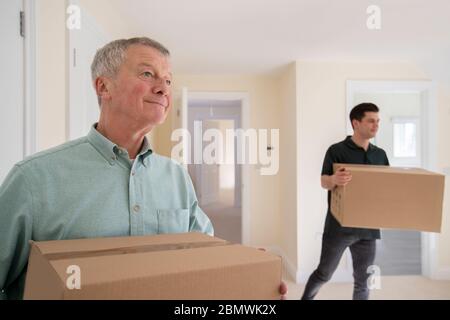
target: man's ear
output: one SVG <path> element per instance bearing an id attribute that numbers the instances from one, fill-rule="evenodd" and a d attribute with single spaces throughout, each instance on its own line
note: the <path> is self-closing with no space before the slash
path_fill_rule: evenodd
<path id="1" fill-rule="evenodd" d="M 109 100 L 111 98 L 110 91 L 110 82 L 108 78 L 100 76 L 95 80 L 94 84 L 97 95 L 99 99 L 99 103 L 101 101 Z"/>

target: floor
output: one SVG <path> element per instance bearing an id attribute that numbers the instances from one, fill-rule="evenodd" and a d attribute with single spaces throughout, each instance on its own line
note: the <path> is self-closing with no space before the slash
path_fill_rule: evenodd
<path id="1" fill-rule="evenodd" d="M 450 281 L 445 281 L 431 280 L 422 276 L 414 276 L 409 275 L 405 276 L 381 276 L 381 288 L 372 290 L 370 298 L 372 300 L 423 300 L 434 299 L 439 300 L 443 299 L 450 300 Z M 352 289 L 353 285 L 350 283 L 327 283 L 322 288 L 316 298 L 318 300 L 349 300 L 352 296 Z M 300 298 L 304 289 L 304 284 L 297 284 L 288 276 L 283 276 L 284 280 L 288 287 L 287 300 L 296 300 Z"/>
<path id="2" fill-rule="evenodd" d="M 372 290 L 371 295 L 371 300 L 398 300 L 402 299 L 411 300 L 444 299 L 450 299 L 450 281 L 443 281 L 431 280 L 425 277 L 418 275 L 389 275 L 381 277 L 381 288 Z M 235 243 L 241 243 L 241 208 L 233 207 L 234 195 L 232 189 L 228 190 L 221 190 L 219 201 L 203 207 L 202 208 L 210 218 L 215 228 L 215 235 L 219 237 Z M 322 288 L 316 298 L 318 300 L 349 300 L 352 296 L 353 283 L 327 283 Z M 287 300 L 296 300 L 300 298 L 304 289 L 304 284 L 296 284 L 291 277 L 285 273 L 283 280 L 288 286 Z M 389 237 L 396 241 L 391 241 L 397 248 L 397 235 L 393 236 Z M 392 252 L 385 249 L 383 254 L 392 256 Z M 396 266 L 392 265 L 392 270 L 394 270 Z M 403 263 L 406 259 L 402 259 Z"/>

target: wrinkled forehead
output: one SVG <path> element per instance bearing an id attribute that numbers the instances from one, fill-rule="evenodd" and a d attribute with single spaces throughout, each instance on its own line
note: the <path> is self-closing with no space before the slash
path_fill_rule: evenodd
<path id="1" fill-rule="evenodd" d="M 171 74 L 171 68 L 169 56 L 165 55 L 156 49 L 152 47 L 137 44 L 135 45 L 131 45 L 125 52 L 124 60 L 123 64 L 131 68 L 146 67 L 151 67 L 157 69 L 156 71 L 166 74 Z"/>

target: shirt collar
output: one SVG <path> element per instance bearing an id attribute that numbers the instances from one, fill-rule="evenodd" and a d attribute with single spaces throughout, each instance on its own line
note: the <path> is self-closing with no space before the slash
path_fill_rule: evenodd
<path id="1" fill-rule="evenodd" d="M 366 151 L 363 148 L 355 144 L 355 143 L 352 139 L 351 140 L 352 136 L 347 136 L 345 140 L 346 145 L 350 148 L 353 149 L 361 150 Z M 369 143 L 368 149 L 367 152 L 372 151 L 374 150 L 375 146 L 373 144 Z"/>
<path id="2" fill-rule="evenodd" d="M 117 153 L 119 149 L 119 146 L 105 137 L 99 132 L 96 130 L 97 122 L 91 128 L 87 136 L 88 140 L 99 153 L 110 163 L 112 163 L 117 160 Z M 148 156 L 153 153 L 148 139 L 144 135 L 144 140 L 140 151 L 137 156 L 137 158 L 141 158 L 143 164 L 147 167 L 148 161 Z"/>
<path id="3" fill-rule="evenodd" d="M 143 162 L 144 166 L 147 166 L 149 161 L 149 157 L 153 152 L 153 150 L 152 150 L 149 142 L 147 137 L 145 136 L 144 135 L 144 139 L 140 152 L 139 152 L 137 157 L 142 159 L 142 164 Z"/>

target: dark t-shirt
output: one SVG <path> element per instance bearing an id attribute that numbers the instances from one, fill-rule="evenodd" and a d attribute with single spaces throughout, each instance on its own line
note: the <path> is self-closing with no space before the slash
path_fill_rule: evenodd
<path id="1" fill-rule="evenodd" d="M 390 165 L 386 154 L 384 150 L 370 143 L 367 152 L 361 147 L 355 144 L 349 135 L 346 139 L 329 147 L 326 153 L 322 169 L 322 175 L 333 175 L 333 163 L 361 164 L 376 165 Z M 328 207 L 324 230 L 324 235 L 331 237 L 346 236 L 354 236 L 361 239 L 380 239 L 380 230 L 376 229 L 342 227 L 340 224 L 330 212 L 331 191 L 328 191 Z"/>

